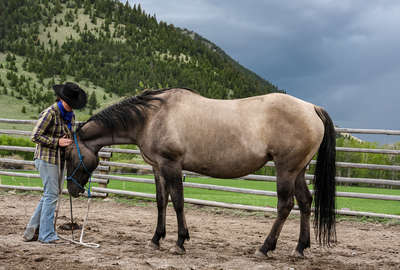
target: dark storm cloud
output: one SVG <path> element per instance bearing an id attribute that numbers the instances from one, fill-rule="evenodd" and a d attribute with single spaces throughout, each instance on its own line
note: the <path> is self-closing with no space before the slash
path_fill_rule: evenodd
<path id="1" fill-rule="evenodd" d="M 255 0 L 251 1 L 205 0 L 186 1 L 182 0 L 163 1 L 159 0 L 138 1 L 146 12 L 153 14 L 159 19 L 196 32 L 215 43 L 241 64 L 295 96 L 325 107 L 330 113 L 336 124 L 344 127 L 400 129 L 399 118 L 400 112 L 400 57 L 398 51 L 400 47 L 400 36 L 398 32 L 400 28 L 400 1 L 394 0 L 371 1 L 353 0 L 335 1 L 331 0 L 267 1 Z M 398 137 L 390 140 L 400 140 Z"/>

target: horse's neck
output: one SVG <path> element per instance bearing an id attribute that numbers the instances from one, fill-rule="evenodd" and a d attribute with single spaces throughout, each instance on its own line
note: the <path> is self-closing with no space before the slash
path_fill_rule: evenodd
<path id="1" fill-rule="evenodd" d="M 108 135 L 110 134 L 106 134 L 103 136 L 91 139 L 84 141 L 88 148 L 97 153 L 102 147 L 107 146 L 115 145 L 128 144 L 135 144 L 135 141 L 132 140 L 128 138 L 123 138 L 115 136 L 115 137 Z"/>
<path id="2" fill-rule="evenodd" d="M 127 131 L 122 130 L 118 130 L 110 131 L 93 123 L 89 123 L 82 128 L 83 132 L 85 135 L 82 139 L 87 147 L 96 153 L 103 147 L 106 146 L 126 144 L 136 144 L 136 140 L 132 133 Z"/>

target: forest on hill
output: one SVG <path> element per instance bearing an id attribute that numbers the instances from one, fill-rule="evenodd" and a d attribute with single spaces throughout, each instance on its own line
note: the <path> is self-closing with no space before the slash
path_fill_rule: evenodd
<path id="1" fill-rule="evenodd" d="M 134 95 L 145 89 L 154 89 L 168 87 L 186 87 L 194 89 L 204 96 L 223 99 L 239 98 L 275 92 L 283 92 L 269 82 L 243 67 L 228 56 L 217 46 L 193 32 L 186 29 L 181 29 L 162 21 L 157 21 L 156 17 L 148 15 L 139 5 L 132 6 L 113 0 L 9 0 L 0 2 L 0 53 L 5 61 L 0 63 L 0 94 L 13 95 L 26 100 L 33 106 L 44 107 L 54 100 L 50 90 L 51 84 L 63 82 L 70 79 L 79 82 L 89 82 L 104 89 L 108 93 L 120 96 Z M 22 62 L 19 69 L 16 61 L 20 58 Z"/>

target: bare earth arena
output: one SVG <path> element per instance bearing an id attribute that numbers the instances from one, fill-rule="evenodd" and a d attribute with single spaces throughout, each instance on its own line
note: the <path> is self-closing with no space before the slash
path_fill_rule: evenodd
<path id="1" fill-rule="evenodd" d="M 341 269 L 400 269 L 400 226 L 398 221 L 391 221 L 384 223 L 364 222 L 350 218 L 340 219 L 337 224 L 338 243 L 335 247 L 328 249 L 319 247 L 312 238 L 311 248 L 306 250 L 305 259 L 298 259 L 290 256 L 296 245 L 299 231 L 299 218 L 295 215 L 291 215 L 285 224 L 278 242 L 277 248 L 272 254 L 272 258 L 260 259 L 253 256 L 254 252 L 261 246 L 274 221 L 273 217 L 259 213 L 185 205 L 187 222 L 191 239 L 186 243 L 186 255 L 173 255 L 169 251 L 175 244 L 177 232 L 175 213 L 172 206 L 167 207 L 167 236 L 161 243 L 161 250 L 153 250 L 148 244 L 154 233 L 157 213 L 156 204 L 152 202 L 144 202 L 128 203 L 133 200 L 93 199 L 84 241 L 97 243 L 102 246 L 96 249 L 78 246 L 67 242 L 60 244 L 42 244 L 38 242 L 22 242 L 22 235 L 29 218 L 40 197 L 36 195 L 1 191 L 0 196 L 0 270 L 7 269 Z M 86 212 L 86 199 L 74 199 L 74 215 L 81 225 Z M 64 196 L 58 224 L 69 223 L 69 202 Z M 58 230 L 59 235 L 70 237 L 70 232 Z M 78 239 L 78 231 L 74 235 Z"/>

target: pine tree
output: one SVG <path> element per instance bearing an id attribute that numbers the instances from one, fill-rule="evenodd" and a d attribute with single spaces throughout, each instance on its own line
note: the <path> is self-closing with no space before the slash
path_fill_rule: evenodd
<path id="1" fill-rule="evenodd" d="M 13 58 L 12 57 L 9 53 L 7 53 L 6 60 L 8 62 L 12 62 Z"/>
<path id="2" fill-rule="evenodd" d="M 12 73 L 10 82 L 10 86 L 12 87 L 16 87 L 18 85 L 19 81 L 18 76 L 14 73 Z"/>
<path id="3" fill-rule="evenodd" d="M 90 95 L 89 98 L 88 102 L 88 106 L 90 110 L 91 111 L 95 110 L 99 105 L 98 106 L 97 98 L 94 90 Z"/>

